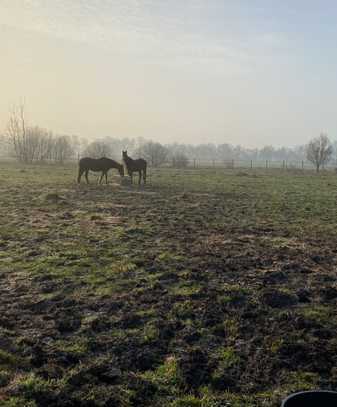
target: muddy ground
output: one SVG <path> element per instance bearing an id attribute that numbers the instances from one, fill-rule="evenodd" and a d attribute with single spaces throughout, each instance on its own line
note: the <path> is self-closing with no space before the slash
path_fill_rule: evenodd
<path id="1" fill-rule="evenodd" d="M 143 188 L 119 185 L 119 177 L 111 177 L 109 186 L 75 184 L 76 167 L 33 166 L 16 168 L 11 164 L 0 164 L 0 406 L 203 406 L 278 406 L 284 396 L 294 391 L 316 388 L 337 389 L 336 303 L 337 299 L 337 180 L 336 175 L 282 172 L 245 172 L 237 170 L 151 171 L 151 184 Z"/>

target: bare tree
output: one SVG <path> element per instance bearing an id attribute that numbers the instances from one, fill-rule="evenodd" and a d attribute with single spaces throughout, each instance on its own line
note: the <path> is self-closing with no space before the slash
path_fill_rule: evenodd
<path id="1" fill-rule="evenodd" d="M 321 133 L 320 136 L 310 141 L 306 148 L 306 154 L 307 158 L 315 167 L 317 172 L 319 172 L 320 168 L 329 162 L 331 158 L 333 152 L 333 148 L 331 142 L 326 134 Z"/>
<path id="2" fill-rule="evenodd" d="M 189 161 L 187 156 L 182 153 L 176 153 L 172 158 L 172 164 L 174 168 L 184 168 L 188 167 L 188 165 Z"/>
<path id="3" fill-rule="evenodd" d="M 62 163 L 73 155 L 73 151 L 72 139 L 67 136 L 54 136 L 52 132 L 37 126 L 26 126 L 24 104 L 13 107 L 10 113 L 10 117 L 7 126 L 5 137 L 11 147 L 12 152 L 18 161 L 25 163 L 30 163 L 38 161 L 53 160 L 57 162 Z"/>
<path id="4" fill-rule="evenodd" d="M 10 113 L 10 117 L 8 122 L 7 127 L 6 133 L 12 146 L 15 156 L 19 161 L 27 163 L 29 160 L 27 144 L 27 137 L 25 117 L 24 104 L 13 107 Z"/>
<path id="5" fill-rule="evenodd" d="M 19 154 L 15 154 L 18 159 L 23 162 L 27 163 L 31 163 L 35 161 L 43 161 L 52 159 L 52 151 L 54 143 L 54 139 L 51 132 L 38 126 L 30 126 L 25 128 L 25 143 L 20 145 L 23 151 L 20 150 Z"/>
<path id="6" fill-rule="evenodd" d="M 142 156 L 149 162 L 151 166 L 156 167 L 157 167 L 165 163 L 168 155 L 168 149 L 159 143 L 156 143 L 151 141 L 144 144 L 138 149 L 137 153 Z"/>
<path id="7" fill-rule="evenodd" d="M 9 146 L 8 139 L 5 134 L 0 134 L 0 156 L 3 157 L 8 157 L 8 148 Z"/>
<path id="8" fill-rule="evenodd" d="M 24 104 L 21 104 L 12 108 L 7 126 L 6 133 L 7 139 L 11 146 L 12 151 L 17 160 L 24 163 L 31 163 L 40 160 L 44 157 L 44 150 L 46 149 L 47 131 L 36 126 L 32 127 L 27 126 L 25 118 L 25 108 Z"/>
<path id="9" fill-rule="evenodd" d="M 45 131 L 44 135 L 40 140 L 40 145 L 39 160 L 41 161 L 52 160 L 53 158 L 53 151 L 55 142 L 53 133 L 50 131 Z"/>
<path id="10" fill-rule="evenodd" d="M 112 153 L 110 145 L 103 141 L 98 140 L 91 143 L 87 146 L 83 153 L 84 156 L 89 156 L 93 158 L 109 157 Z"/>
<path id="11" fill-rule="evenodd" d="M 54 140 L 53 150 L 52 157 L 53 155 L 53 160 L 58 163 L 63 164 L 65 160 L 70 159 L 74 152 L 73 146 L 72 146 L 70 137 L 66 136 L 56 136 Z"/>

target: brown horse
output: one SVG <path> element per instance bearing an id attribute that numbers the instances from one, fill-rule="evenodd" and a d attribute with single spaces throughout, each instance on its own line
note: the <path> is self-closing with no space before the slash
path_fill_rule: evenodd
<path id="1" fill-rule="evenodd" d="M 123 157 L 123 161 L 126 167 L 128 174 L 129 175 L 131 179 L 131 183 L 133 183 L 133 172 L 138 172 L 139 176 L 139 181 L 138 183 L 140 186 L 142 177 L 143 177 L 143 181 L 145 185 L 146 183 L 146 177 L 147 163 L 144 159 L 140 158 L 135 160 L 130 157 L 127 155 L 127 151 L 122 151 Z"/>
<path id="2" fill-rule="evenodd" d="M 96 159 L 88 157 L 83 157 L 85 158 L 80 159 L 79 164 L 78 183 L 80 183 L 83 173 L 85 173 L 85 177 L 88 184 L 89 183 L 88 176 L 89 171 L 100 172 L 102 173 L 99 182 L 101 185 L 104 174 L 106 180 L 106 184 L 108 183 L 107 176 L 108 171 L 113 168 L 118 169 L 120 176 L 124 176 L 124 168 L 122 164 L 120 164 L 113 160 L 105 157 L 99 158 L 101 159 Z"/>

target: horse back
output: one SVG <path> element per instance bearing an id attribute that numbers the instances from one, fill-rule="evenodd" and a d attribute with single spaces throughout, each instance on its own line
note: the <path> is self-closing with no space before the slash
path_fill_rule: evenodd
<path id="1" fill-rule="evenodd" d="M 87 170 L 98 171 L 102 171 L 107 169 L 111 167 L 111 164 L 109 159 L 104 157 L 97 159 L 89 157 L 85 157 L 80 159 L 79 164 L 80 168 Z"/>
<path id="2" fill-rule="evenodd" d="M 89 157 L 84 157 L 79 160 L 79 165 L 82 169 L 83 168 L 89 167 L 93 162 L 95 160 Z"/>
<path id="3" fill-rule="evenodd" d="M 146 169 L 147 165 L 147 161 L 141 158 L 134 160 L 135 165 L 140 168 L 145 169 Z"/>

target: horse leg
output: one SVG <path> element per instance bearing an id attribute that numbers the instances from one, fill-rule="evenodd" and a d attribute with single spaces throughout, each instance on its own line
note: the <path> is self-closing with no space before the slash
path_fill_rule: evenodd
<path id="1" fill-rule="evenodd" d="M 85 176 L 87 183 L 88 185 L 89 183 L 88 176 L 89 170 L 86 170 L 85 172 Z"/>
<path id="2" fill-rule="evenodd" d="M 142 171 L 140 170 L 138 171 L 139 177 L 138 185 L 142 184 L 141 183 Z"/>
<path id="3" fill-rule="evenodd" d="M 146 168 L 144 168 L 143 171 L 143 178 L 144 186 L 146 183 L 146 176 L 147 176 L 146 172 Z"/>
<path id="4" fill-rule="evenodd" d="M 133 184 L 133 172 L 130 173 L 131 184 Z"/>
<path id="5" fill-rule="evenodd" d="M 101 184 L 105 173 L 106 172 L 102 171 L 101 176 L 99 182 L 99 184 Z"/>
<path id="6" fill-rule="evenodd" d="M 108 184 L 108 180 L 107 175 L 108 172 L 106 170 L 105 174 L 106 184 Z"/>
<path id="7" fill-rule="evenodd" d="M 82 168 L 79 168 L 79 170 L 77 182 L 80 183 L 82 175 L 84 171 Z"/>

